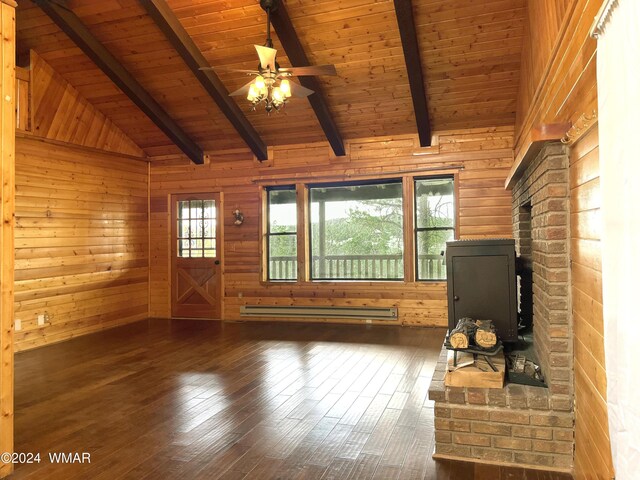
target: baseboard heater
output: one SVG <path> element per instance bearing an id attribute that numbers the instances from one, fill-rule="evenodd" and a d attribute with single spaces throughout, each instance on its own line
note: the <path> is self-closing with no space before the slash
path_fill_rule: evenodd
<path id="1" fill-rule="evenodd" d="M 381 320 L 393 321 L 398 319 L 397 307 L 345 307 L 301 306 L 274 306 L 252 305 L 245 305 L 240 307 L 240 316 L 245 317 L 276 317 L 299 318 L 325 318 L 348 319 Z"/>

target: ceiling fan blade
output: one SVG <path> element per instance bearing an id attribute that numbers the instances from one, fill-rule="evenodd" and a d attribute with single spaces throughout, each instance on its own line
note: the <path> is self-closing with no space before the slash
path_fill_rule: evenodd
<path id="1" fill-rule="evenodd" d="M 293 97 L 304 98 L 309 96 L 315 92 L 312 90 L 302 86 L 294 82 L 290 82 L 290 85 L 291 93 Z"/>
<path id="2" fill-rule="evenodd" d="M 277 51 L 276 49 L 271 48 L 258 45 L 254 45 L 258 54 L 260 60 L 261 68 L 266 70 L 267 69 L 274 71 L 276 70 L 276 63 L 275 59 Z"/>
<path id="3" fill-rule="evenodd" d="M 237 90 L 229 94 L 229 96 L 239 96 L 241 95 L 246 96 L 248 93 L 250 87 L 253 82 L 253 80 L 252 80 Z"/>
<path id="4" fill-rule="evenodd" d="M 317 66 L 295 67 L 285 68 L 281 68 L 277 71 L 281 72 L 288 73 L 293 76 L 300 76 L 323 75 L 337 75 L 335 65 L 315 65 Z"/>

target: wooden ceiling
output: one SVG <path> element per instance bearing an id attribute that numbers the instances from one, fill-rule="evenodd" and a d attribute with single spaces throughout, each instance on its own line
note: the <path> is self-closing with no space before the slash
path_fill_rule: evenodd
<path id="1" fill-rule="evenodd" d="M 432 130 L 514 125 L 526 0 L 412 0 Z M 331 114 L 343 139 L 417 133 L 412 99 L 393 0 L 283 0 L 308 59 L 313 64 L 335 63 L 338 73 L 337 77 L 318 77 Z M 178 125 L 206 152 L 247 147 L 245 143 L 184 62 L 138 0 L 70 0 L 66 3 L 87 28 L 162 106 Z M 17 10 L 18 54 L 34 49 L 93 105 L 115 123 L 150 156 L 179 153 L 179 149 L 33 2 L 22 0 Z M 266 17 L 257 0 L 166 0 L 170 7 L 212 67 L 255 69 L 257 60 L 253 44 L 264 44 Z M 325 135 L 308 101 L 294 98 L 282 113 L 268 116 L 262 110 L 251 112 L 245 99 L 233 97 L 267 145 L 274 145 L 325 141 Z M 218 75 L 230 92 L 249 81 L 244 75 L 219 70 Z M 291 65 L 276 34 L 273 47 L 277 49 L 280 66 Z"/>

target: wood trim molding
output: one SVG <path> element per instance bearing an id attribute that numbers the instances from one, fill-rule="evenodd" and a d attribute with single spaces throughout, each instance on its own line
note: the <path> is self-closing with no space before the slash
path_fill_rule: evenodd
<path id="1" fill-rule="evenodd" d="M 15 48 L 16 44 L 15 19 L 15 6 L 4 1 L 0 6 L 0 33 L 2 40 L 0 48 L 0 96 L 3 100 L 0 104 L 0 174 L 2 180 L 0 184 L 0 358 L 0 452 L 13 452 L 14 444 L 14 334 L 15 296 L 14 288 L 15 270 L 15 242 L 14 237 L 16 221 L 15 216 L 15 126 L 16 122 L 15 101 L 16 84 L 15 73 Z M 9 462 L 0 462 L 0 477 L 8 476 L 13 470 L 13 464 Z"/>
<path id="2" fill-rule="evenodd" d="M 618 7 L 619 0 L 606 0 L 601 7 L 599 11 L 594 20 L 594 22 L 590 30 L 590 36 L 593 38 L 598 39 L 604 32 L 609 21 L 611 17 L 612 12 Z"/>
<path id="3" fill-rule="evenodd" d="M 464 165 L 457 164 L 436 166 L 419 169 L 411 169 L 379 173 L 362 173 L 352 174 L 346 173 L 342 175 L 331 175 L 317 176 L 319 175 L 288 177 L 280 177 L 277 175 L 262 177 L 252 180 L 252 183 L 260 185 L 267 185 L 286 184 L 294 182 L 310 183 L 323 182 L 337 182 L 355 180 L 382 179 L 398 177 L 406 175 L 428 173 L 436 175 L 440 175 L 453 174 L 464 169 Z"/>
<path id="4" fill-rule="evenodd" d="M 309 206 L 309 192 L 307 186 L 300 183 L 296 185 L 297 231 L 297 258 L 298 264 L 297 277 L 298 281 L 306 282 L 310 281 L 311 264 L 311 260 L 309 244 L 309 227 L 310 225 L 308 204 Z"/>
<path id="5" fill-rule="evenodd" d="M 572 145 L 591 129 L 598 121 L 597 110 L 592 110 L 594 111 L 590 114 L 583 113 L 576 123 L 565 133 L 561 140 L 562 144 Z"/>
<path id="6" fill-rule="evenodd" d="M 13 0 L 0 0 L 0 3 L 4 4 L 11 7 L 15 8 L 17 7 L 17 3 Z"/>
<path id="7" fill-rule="evenodd" d="M 150 158 L 138 156 L 90 147 L 85 146 L 42 137 L 27 131 L 15 131 L 15 137 L 17 138 L 30 140 L 72 149 L 90 154 L 96 154 L 112 156 L 120 158 L 125 158 L 138 161 L 150 162 Z"/>
<path id="8" fill-rule="evenodd" d="M 532 129 L 529 133 L 528 137 L 524 142 L 517 155 L 505 182 L 505 189 L 512 189 L 527 168 L 541 150 L 545 143 L 556 141 L 560 141 L 571 127 L 571 123 L 560 123 L 558 124 L 544 124 Z"/>
<path id="9" fill-rule="evenodd" d="M 416 269 L 415 248 L 416 244 L 415 223 L 415 181 L 414 177 L 408 175 L 403 177 L 403 231 L 404 253 L 404 278 L 405 282 L 416 282 Z"/>

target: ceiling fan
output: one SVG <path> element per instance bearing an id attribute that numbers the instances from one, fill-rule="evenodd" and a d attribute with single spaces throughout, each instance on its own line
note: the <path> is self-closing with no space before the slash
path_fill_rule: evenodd
<path id="1" fill-rule="evenodd" d="M 297 67 L 280 67 L 276 60 L 277 50 L 273 48 L 270 30 L 271 24 L 271 13 L 277 10 L 279 0 L 260 0 L 260 6 L 267 12 L 267 37 L 264 46 L 254 44 L 259 58 L 258 70 L 249 70 L 227 69 L 229 71 L 242 73 L 256 77 L 241 88 L 229 94 L 229 96 L 236 96 L 245 95 L 252 105 L 252 111 L 263 102 L 267 113 L 280 110 L 291 97 L 304 98 L 314 93 L 314 91 L 289 80 L 290 77 L 300 76 L 337 75 L 335 65 L 324 65 Z M 202 67 L 201 70 L 223 70 L 217 68 L 209 67 Z"/>

